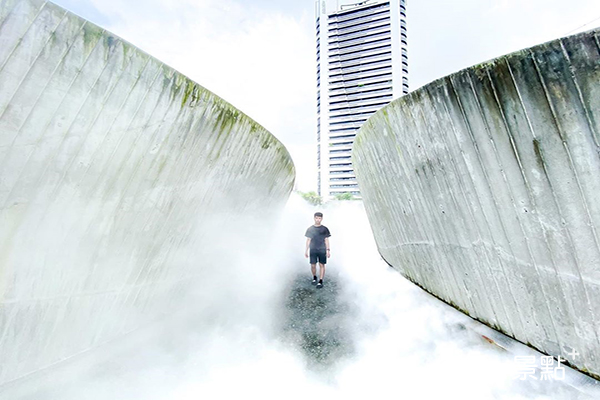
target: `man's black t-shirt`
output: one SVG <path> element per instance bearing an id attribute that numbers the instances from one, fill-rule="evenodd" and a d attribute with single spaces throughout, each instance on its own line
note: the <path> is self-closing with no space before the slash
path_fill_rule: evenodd
<path id="1" fill-rule="evenodd" d="M 331 236 L 330 232 L 328 228 L 322 225 L 318 226 L 313 225 L 308 228 L 306 232 L 305 236 L 311 239 L 310 244 L 310 250 L 322 250 L 326 249 L 325 242 L 325 238 L 329 237 Z"/>

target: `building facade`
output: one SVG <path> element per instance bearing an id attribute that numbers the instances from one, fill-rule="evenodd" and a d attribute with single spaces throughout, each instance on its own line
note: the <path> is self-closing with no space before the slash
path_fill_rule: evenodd
<path id="1" fill-rule="evenodd" d="M 370 116 L 393 99 L 408 93 L 408 65 L 406 11 L 406 0 L 368 0 L 359 2 L 339 0 L 316 0 L 317 103 L 317 179 L 319 195 L 327 199 L 346 192 L 360 198 L 360 193 L 351 162 L 351 152 L 356 132 Z"/>

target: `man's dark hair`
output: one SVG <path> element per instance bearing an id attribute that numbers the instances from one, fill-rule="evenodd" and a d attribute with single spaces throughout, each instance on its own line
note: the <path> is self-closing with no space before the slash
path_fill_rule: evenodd
<path id="1" fill-rule="evenodd" d="M 320 212 L 316 212 L 314 215 L 314 217 L 318 217 L 317 216 L 322 218 L 323 216 L 324 215 Z"/>

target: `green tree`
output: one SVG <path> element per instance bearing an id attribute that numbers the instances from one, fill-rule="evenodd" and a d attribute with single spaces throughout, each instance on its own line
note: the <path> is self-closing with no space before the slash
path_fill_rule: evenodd
<path id="1" fill-rule="evenodd" d="M 335 200 L 354 200 L 354 196 L 350 193 L 346 192 L 345 193 L 341 193 L 334 196 Z"/>
<path id="2" fill-rule="evenodd" d="M 324 202 L 323 201 L 322 197 L 317 194 L 316 192 L 312 191 L 304 193 L 305 192 L 298 192 L 302 197 L 302 198 L 308 202 L 313 205 L 320 205 Z"/>

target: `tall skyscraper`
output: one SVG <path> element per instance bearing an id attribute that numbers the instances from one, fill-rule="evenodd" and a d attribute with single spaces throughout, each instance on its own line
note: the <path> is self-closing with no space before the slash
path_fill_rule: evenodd
<path id="1" fill-rule="evenodd" d="M 406 0 L 368 0 L 359 2 L 339 0 L 316 0 L 317 97 L 317 143 L 318 187 L 319 195 L 329 198 L 342 193 L 349 193 L 361 197 L 351 162 L 351 150 L 357 130 L 370 116 L 393 99 L 408 93 L 408 68 L 406 10 Z"/>

